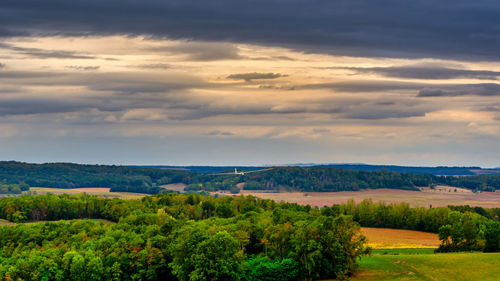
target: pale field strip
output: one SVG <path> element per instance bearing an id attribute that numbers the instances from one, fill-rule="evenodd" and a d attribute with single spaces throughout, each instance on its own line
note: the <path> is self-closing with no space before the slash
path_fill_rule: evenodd
<path id="1" fill-rule="evenodd" d="M 181 193 L 185 192 L 185 187 L 188 185 L 181 183 L 177 183 L 175 184 L 170 184 L 159 186 L 162 188 L 172 191 L 180 192 Z"/>
<path id="2" fill-rule="evenodd" d="M 291 192 L 277 193 L 242 190 L 242 195 L 252 195 L 261 198 L 274 200 L 278 202 L 282 201 L 292 203 L 322 207 L 345 203 L 352 198 L 357 203 L 367 199 L 371 199 L 375 202 L 396 203 L 407 202 L 413 207 L 433 207 L 453 205 L 463 205 L 478 206 L 488 208 L 500 208 L 500 192 L 483 192 L 479 193 L 465 192 L 448 192 L 426 191 L 428 190 L 419 191 L 415 191 L 391 189 L 370 189 L 372 190 L 356 191 L 326 192 Z"/>
<path id="3" fill-rule="evenodd" d="M 113 198 L 134 199 L 138 199 L 148 195 L 148 194 L 139 193 L 123 192 L 110 192 L 110 188 L 77 188 L 69 189 L 53 188 L 35 187 L 31 187 L 29 192 L 36 192 L 36 194 L 49 194 L 47 193 L 56 194 L 69 194 L 71 195 L 85 193 L 96 196 L 100 197 Z"/>

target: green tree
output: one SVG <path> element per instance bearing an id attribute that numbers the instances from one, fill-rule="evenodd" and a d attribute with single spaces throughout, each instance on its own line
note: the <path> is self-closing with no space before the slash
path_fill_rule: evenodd
<path id="1" fill-rule="evenodd" d="M 222 231 L 217 233 L 209 239 L 204 241 L 199 244 L 197 249 L 191 259 L 195 269 L 189 274 L 189 280 L 193 281 L 214 280 L 239 280 L 242 270 L 241 263 L 244 258 L 243 253 L 239 251 L 239 245 L 238 241 L 225 231 Z"/>

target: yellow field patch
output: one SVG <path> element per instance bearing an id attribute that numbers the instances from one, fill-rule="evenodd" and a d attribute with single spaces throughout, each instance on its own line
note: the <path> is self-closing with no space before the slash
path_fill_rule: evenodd
<path id="1" fill-rule="evenodd" d="M 418 231 L 381 228 L 374 228 L 362 227 L 361 230 L 362 234 L 366 236 L 368 240 L 368 245 L 374 249 L 393 249 L 416 248 L 438 248 L 440 241 L 437 234 Z"/>

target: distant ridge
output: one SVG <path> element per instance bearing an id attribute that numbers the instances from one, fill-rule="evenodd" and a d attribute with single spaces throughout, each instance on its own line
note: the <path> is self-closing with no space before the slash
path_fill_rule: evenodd
<path id="1" fill-rule="evenodd" d="M 296 164 L 274 165 L 277 166 L 291 166 L 307 168 L 316 168 L 320 167 L 327 168 L 336 168 L 348 170 L 369 171 L 375 171 L 386 170 L 392 172 L 404 173 L 425 174 L 452 176 L 482 175 L 491 174 L 500 174 L 500 168 L 492 169 L 484 169 L 478 166 L 464 167 L 459 167 L 439 166 L 435 167 L 415 166 L 382 165 L 373 165 L 357 163 L 331 164 L 301 163 L 294 163 Z M 183 166 L 161 165 L 151 165 L 149 166 L 139 166 L 146 168 L 169 169 L 187 170 L 202 173 L 213 173 L 236 168 L 239 170 L 255 170 L 271 166 L 273 165 L 249 166 Z"/>

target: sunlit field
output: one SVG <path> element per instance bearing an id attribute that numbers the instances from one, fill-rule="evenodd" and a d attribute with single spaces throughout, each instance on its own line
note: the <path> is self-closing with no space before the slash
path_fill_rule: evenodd
<path id="1" fill-rule="evenodd" d="M 359 269 L 357 275 L 351 279 L 357 281 L 366 280 L 443 280 L 470 281 L 474 280 L 489 281 L 500 280 L 499 274 L 500 262 L 500 253 L 448 253 L 444 254 L 396 254 L 383 255 L 375 254 L 369 257 L 363 257 L 359 262 Z"/>
<path id="2" fill-rule="evenodd" d="M 415 231 L 378 228 L 368 228 L 362 227 L 361 231 L 368 238 L 368 245 L 373 248 L 372 255 L 363 257 L 358 261 L 359 267 L 357 272 L 352 279 L 356 281 L 363 280 L 469 280 L 499 280 L 498 273 L 500 266 L 500 253 L 493 254 L 476 252 L 448 253 L 435 254 L 434 251 L 439 244 L 437 234 Z"/>
<path id="3" fill-rule="evenodd" d="M 256 197 L 288 202 L 321 207 L 336 204 L 346 203 L 348 200 L 353 199 L 358 203 L 366 199 L 371 199 L 374 201 L 382 201 L 388 203 L 396 203 L 407 202 L 413 207 L 433 207 L 453 205 L 463 205 L 478 206 L 486 208 L 491 208 L 500 207 L 500 192 L 483 192 L 475 194 L 470 192 L 463 192 L 458 190 L 454 193 L 454 187 L 451 192 L 445 191 L 441 192 L 424 190 L 425 191 L 414 191 L 390 189 L 378 189 L 358 191 L 326 192 L 300 192 L 272 193 L 248 191 L 241 191 L 245 195 L 254 195 Z"/>
<path id="4" fill-rule="evenodd" d="M 438 248 L 440 241 L 437 234 L 418 231 L 394 229 L 380 228 L 374 228 L 362 227 L 361 232 L 367 237 L 369 246 L 374 249 L 398 249 L 421 248 Z"/>
<path id="5" fill-rule="evenodd" d="M 69 189 L 51 188 L 35 187 L 31 187 L 29 193 L 40 194 L 49 194 L 47 193 L 56 194 L 76 194 L 85 193 L 96 196 L 110 198 L 135 199 L 142 198 L 148 194 L 137 193 L 123 192 L 110 192 L 110 188 L 81 188 Z"/>

